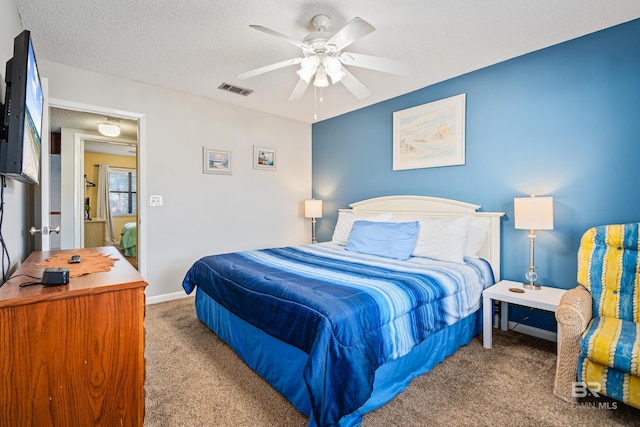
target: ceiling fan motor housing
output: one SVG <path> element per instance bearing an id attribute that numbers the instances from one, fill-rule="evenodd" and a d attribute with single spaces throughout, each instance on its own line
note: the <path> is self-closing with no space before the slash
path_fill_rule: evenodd
<path id="1" fill-rule="evenodd" d="M 327 45 L 326 43 L 334 34 L 327 31 L 332 19 L 325 15 L 317 15 L 312 18 L 312 24 L 316 30 L 316 31 L 307 35 L 303 40 L 303 44 L 309 47 L 309 49 L 303 49 L 305 56 L 314 55 L 320 55 L 325 54 L 331 56 L 339 56 L 340 52 L 335 45 Z"/>

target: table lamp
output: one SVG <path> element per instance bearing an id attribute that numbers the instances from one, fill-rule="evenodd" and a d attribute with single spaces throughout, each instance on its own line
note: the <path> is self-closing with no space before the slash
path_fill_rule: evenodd
<path id="1" fill-rule="evenodd" d="M 322 218 L 322 200 L 317 200 L 314 199 L 310 200 L 305 200 L 305 218 L 312 218 L 312 242 L 313 244 L 317 243 L 316 232 L 316 218 Z"/>
<path id="2" fill-rule="evenodd" d="M 524 275 L 528 283 L 524 283 L 524 288 L 539 290 L 541 286 L 534 283 L 537 278 L 537 273 L 535 272 L 534 255 L 535 230 L 553 230 L 553 197 L 537 197 L 532 195 L 531 197 L 514 198 L 514 207 L 515 229 L 528 229 L 530 231 L 528 236 L 530 240 L 530 259 L 528 272 Z"/>

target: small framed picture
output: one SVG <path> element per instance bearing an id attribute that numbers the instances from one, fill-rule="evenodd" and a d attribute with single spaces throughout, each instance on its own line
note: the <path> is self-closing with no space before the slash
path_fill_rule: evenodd
<path id="1" fill-rule="evenodd" d="M 276 170 L 277 165 L 276 160 L 276 150 L 272 148 L 266 148 L 262 147 L 254 146 L 254 169 L 272 170 Z"/>
<path id="2" fill-rule="evenodd" d="M 229 151 L 218 150 L 204 147 L 203 150 L 203 173 L 222 174 L 232 174 L 231 152 Z"/>

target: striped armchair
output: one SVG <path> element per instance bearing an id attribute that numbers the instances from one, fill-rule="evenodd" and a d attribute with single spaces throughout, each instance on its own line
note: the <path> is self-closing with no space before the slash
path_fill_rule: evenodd
<path id="1" fill-rule="evenodd" d="M 558 353 L 554 395 L 568 402 L 574 402 L 583 395 L 576 392 L 575 381 L 580 382 L 599 394 L 605 395 L 640 409 L 640 294 L 639 223 L 629 223 L 594 227 L 586 231 L 582 238 L 578 254 L 578 287 L 565 292 L 556 313 L 559 329 Z M 587 391 L 579 387 L 578 391 Z"/>

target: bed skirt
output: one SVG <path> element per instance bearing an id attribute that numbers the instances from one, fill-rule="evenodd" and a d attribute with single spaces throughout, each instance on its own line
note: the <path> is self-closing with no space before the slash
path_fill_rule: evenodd
<path id="1" fill-rule="evenodd" d="M 236 316 L 220 305 L 197 287 L 195 303 L 197 317 L 231 347 L 248 366 L 267 381 L 302 413 L 310 417 L 309 427 L 316 427 L 311 411 L 311 404 L 302 374 L 308 355 L 301 350 L 271 336 Z M 406 356 L 384 364 L 376 370 L 373 393 L 364 405 L 354 412 L 342 418 L 338 425 L 342 427 L 358 426 L 362 421 L 363 415 L 382 406 L 407 387 L 412 379 L 427 372 L 454 352 L 461 346 L 466 344 L 481 331 L 481 310 L 478 311 L 450 326 L 432 335 Z"/>

